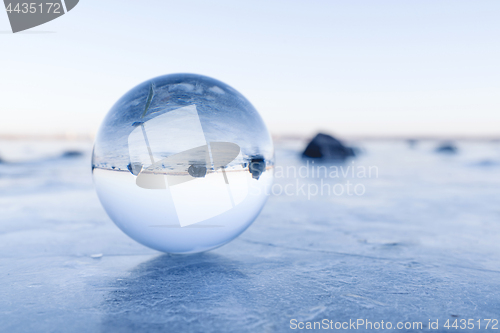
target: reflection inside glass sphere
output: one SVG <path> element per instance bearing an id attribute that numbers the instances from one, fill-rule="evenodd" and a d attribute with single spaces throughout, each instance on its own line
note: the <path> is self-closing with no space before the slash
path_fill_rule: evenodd
<path id="1" fill-rule="evenodd" d="M 251 104 L 237 91 L 221 82 L 207 77 L 190 74 L 176 74 L 155 78 L 138 86 L 130 91 L 118 101 L 108 114 L 99 131 L 94 148 L 92 168 L 98 195 L 109 216 L 129 236 L 146 245 L 165 252 L 180 253 L 199 252 L 220 246 L 235 238 L 253 222 L 265 203 L 273 177 L 273 150 L 272 141 L 262 120 Z"/>

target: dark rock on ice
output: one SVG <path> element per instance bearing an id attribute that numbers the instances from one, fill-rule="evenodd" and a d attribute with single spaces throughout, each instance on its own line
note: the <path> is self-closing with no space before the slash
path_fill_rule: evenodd
<path id="1" fill-rule="evenodd" d="M 448 142 L 447 143 L 443 143 L 437 147 L 435 151 L 438 153 L 454 154 L 458 152 L 458 148 L 452 143 Z"/>
<path id="2" fill-rule="evenodd" d="M 500 165 L 500 162 L 498 161 L 493 160 L 489 159 L 485 159 L 473 164 L 472 165 L 472 166 L 481 167 L 495 167 Z"/>
<path id="3" fill-rule="evenodd" d="M 353 157 L 356 155 L 354 149 L 350 147 L 345 146 L 342 142 L 332 136 L 321 133 L 318 133 L 307 146 L 302 156 L 306 158 L 317 158 L 333 160 L 343 160 L 349 157 Z"/>
<path id="4" fill-rule="evenodd" d="M 266 165 L 265 161 L 263 157 L 254 157 L 250 159 L 249 167 L 249 171 L 252 175 L 252 179 L 253 178 L 258 180 L 260 176 L 265 170 L 266 169 Z"/>
<path id="5" fill-rule="evenodd" d="M 188 169 L 188 172 L 192 177 L 199 178 L 205 177 L 207 170 L 206 166 L 194 165 L 190 165 Z"/>
<path id="6" fill-rule="evenodd" d="M 415 148 L 419 141 L 415 139 L 408 139 L 407 142 L 408 146 L 413 149 L 414 148 Z"/>
<path id="7" fill-rule="evenodd" d="M 60 156 L 63 158 L 72 158 L 79 157 L 83 156 L 83 153 L 79 151 L 74 151 L 70 150 L 65 152 Z"/>
<path id="8" fill-rule="evenodd" d="M 130 163 L 127 165 L 127 169 L 135 176 L 137 176 L 142 170 L 142 164 L 138 163 Z"/>

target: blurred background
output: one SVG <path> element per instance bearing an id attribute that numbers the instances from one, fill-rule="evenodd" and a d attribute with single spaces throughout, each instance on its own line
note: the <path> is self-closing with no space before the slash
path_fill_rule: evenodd
<path id="1" fill-rule="evenodd" d="M 500 312 L 500 223 L 500 19 L 500 2 L 496 1 L 192 1 L 109 1 L 82 0 L 71 12 L 55 20 L 21 33 L 12 34 L 6 12 L 0 12 L 0 202 L 0 282 L 0 318 L 9 332 L 34 330 L 121 331 L 174 329 L 186 331 L 287 331 L 289 319 L 307 320 L 365 318 L 373 320 L 431 320 L 495 318 Z M 99 203 L 92 184 L 90 158 L 94 137 L 106 113 L 125 92 L 151 77 L 178 72 L 203 74 L 228 83 L 250 100 L 263 117 L 275 141 L 276 167 L 311 167 L 312 160 L 300 156 L 309 142 L 320 131 L 342 139 L 341 160 L 320 162 L 329 167 L 375 167 L 378 173 L 364 177 L 349 173 L 336 177 L 295 177 L 285 173 L 275 179 L 276 188 L 260 216 L 246 232 L 230 244 L 204 254 L 184 257 L 162 255 L 130 240 L 110 221 Z M 287 195 L 278 189 L 320 186 L 322 180 L 330 185 L 362 184 L 363 195 Z"/>
<path id="2" fill-rule="evenodd" d="M 0 60 L 3 64 L 0 83 L 2 118 L 0 132 L 3 137 L 34 136 L 93 137 L 107 111 L 129 89 L 150 78 L 171 73 L 187 72 L 211 76 L 233 86 L 250 100 L 261 114 L 274 135 L 310 136 L 318 129 L 332 131 L 344 137 L 498 137 L 500 128 L 499 65 L 500 52 L 498 16 L 500 5 L 497 1 L 483 1 L 479 4 L 468 1 L 415 2 L 399 1 L 260 1 L 248 3 L 221 0 L 211 4 L 204 1 L 149 1 L 138 4 L 134 2 L 86 0 L 80 3 L 77 10 L 37 28 L 16 34 L 11 34 L 7 13 L 0 13 L 0 27 L 3 50 Z"/>

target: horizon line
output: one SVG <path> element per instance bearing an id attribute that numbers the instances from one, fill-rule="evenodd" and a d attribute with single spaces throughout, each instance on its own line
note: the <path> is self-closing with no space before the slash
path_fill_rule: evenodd
<path id="1" fill-rule="evenodd" d="M 494 141 L 500 141 L 500 133 L 497 135 L 488 134 L 484 135 L 458 134 L 428 134 L 400 135 L 396 134 L 392 135 L 388 134 L 352 134 L 338 135 L 330 133 L 325 133 L 344 140 L 415 140 L 419 141 L 436 140 L 471 140 Z M 70 141 L 95 141 L 95 134 L 71 133 L 57 133 L 55 134 L 0 134 L 0 140 L 42 140 L 47 141 L 51 140 Z M 312 139 L 317 133 L 323 133 L 323 131 L 316 131 L 315 134 L 277 133 L 271 133 L 273 140 L 277 141 L 296 140 L 305 140 Z"/>

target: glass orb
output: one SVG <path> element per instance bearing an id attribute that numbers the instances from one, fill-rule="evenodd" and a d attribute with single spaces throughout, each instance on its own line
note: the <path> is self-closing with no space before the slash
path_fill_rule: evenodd
<path id="1" fill-rule="evenodd" d="M 209 77 L 191 74 L 173 74 L 154 78 L 135 87 L 118 100 L 106 116 L 97 135 L 92 158 L 92 171 L 97 194 L 108 215 L 121 230 L 138 242 L 157 250 L 172 253 L 194 253 L 216 248 L 232 240 L 244 231 L 256 218 L 266 201 L 273 181 L 274 154 L 272 140 L 263 121 L 255 109 L 246 98 L 230 86 Z"/>

